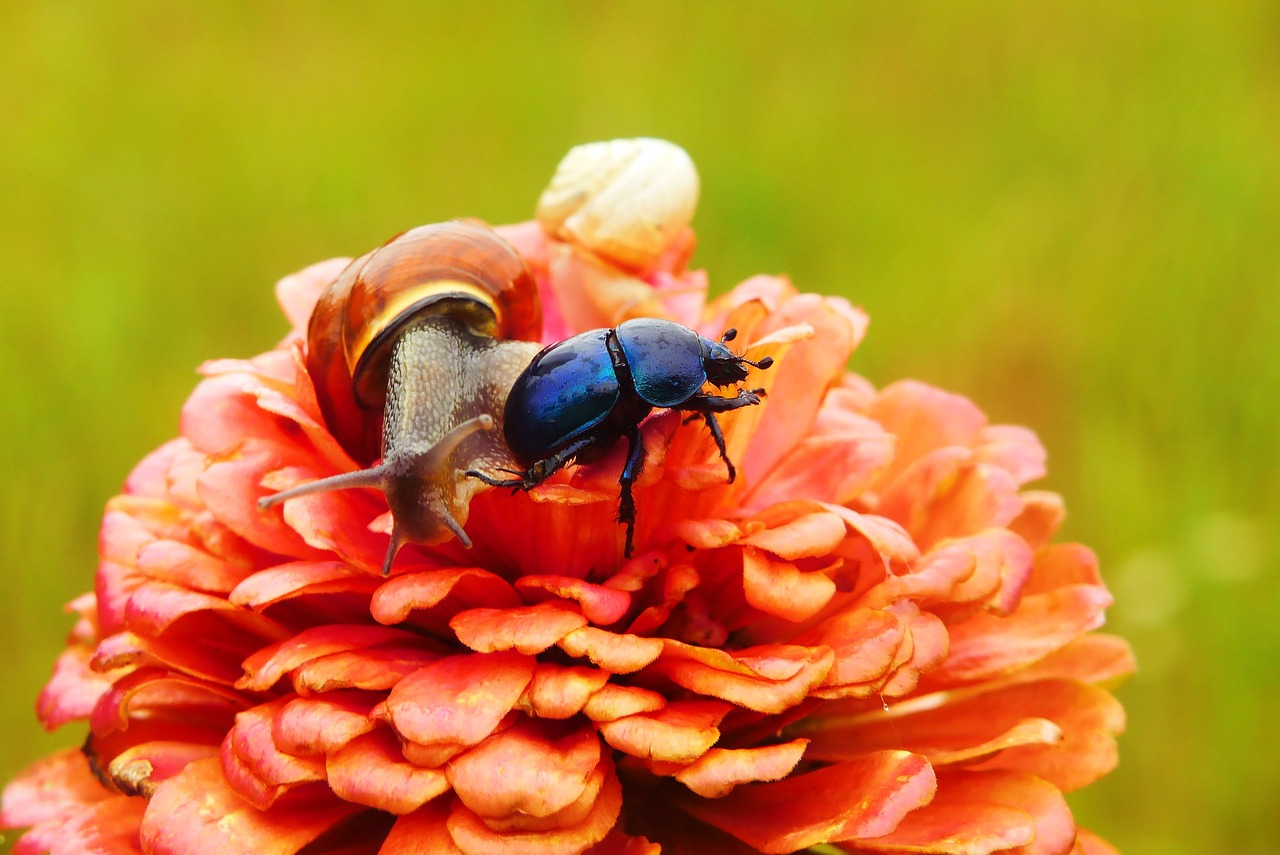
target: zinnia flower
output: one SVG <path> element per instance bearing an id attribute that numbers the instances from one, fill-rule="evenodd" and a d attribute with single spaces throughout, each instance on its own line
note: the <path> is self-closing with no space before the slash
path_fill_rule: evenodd
<path id="1" fill-rule="evenodd" d="M 546 342 L 643 314 L 668 317 L 713 338 L 733 326 L 746 356 L 777 361 L 749 381 L 766 389 L 765 403 L 721 416 L 736 479 L 731 485 L 706 429 L 660 410 L 641 425 L 648 460 L 636 488 L 636 554 L 625 560 L 614 516 L 622 448 L 594 464 L 570 467 L 528 494 L 489 489 L 473 498 L 466 529 L 475 546 L 405 547 L 387 580 L 379 573 L 387 542 L 386 505 L 376 491 L 358 490 L 309 496 L 261 513 L 255 501 L 283 484 L 358 468 L 325 429 L 302 352 L 309 309 L 346 260 L 326 261 L 280 282 L 277 292 L 293 330 L 276 349 L 251 359 L 211 361 L 182 413 L 181 435 L 143 459 L 105 511 L 95 589 L 69 606 L 80 617 L 37 705 L 46 728 L 88 720 L 88 741 L 30 766 L 4 790 L 3 825 L 28 828 L 15 852 L 99 852 L 786 853 L 825 843 L 846 852 L 1099 853 L 1111 847 L 1076 826 L 1062 794 L 1091 783 L 1114 767 L 1124 711 L 1100 685 L 1133 670 L 1127 644 L 1096 630 L 1111 599 L 1087 547 L 1051 542 L 1065 511 L 1057 495 L 1022 488 L 1044 474 L 1044 451 L 1030 430 L 991 424 L 969 400 L 911 380 L 877 388 L 845 367 L 867 328 L 867 316 L 841 299 L 797 292 L 786 279 L 760 275 L 707 303 L 705 274 L 686 269 L 692 233 L 682 228 L 644 271 L 588 248 L 581 236 L 531 223 L 499 229 L 525 255 L 546 301 Z"/>

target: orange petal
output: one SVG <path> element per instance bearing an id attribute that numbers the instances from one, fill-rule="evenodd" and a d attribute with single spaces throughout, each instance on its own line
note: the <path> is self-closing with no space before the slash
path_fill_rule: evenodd
<path id="1" fill-rule="evenodd" d="M 801 294 L 786 301 L 763 322 L 756 332 L 760 337 L 796 325 L 807 325 L 813 329 L 812 338 L 792 344 L 784 357 L 765 374 L 770 392 L 750 441 L 749 451 L 737 456 L 749 482 L 756 481 L 773 468 L 785 450 L 797 444 L 811 429 L 826 390 L 843 370 L 853 350 L 865 332 L 867 321 L 866 315 L 839 298 L 827 298 L 814 294 Z"/>
<path id="2" fill-rule="evenodd" d="M 1062 795 L 1050 785 L 1032 776 L 1005 772 L 952 772 L 939 775 L 937 795 L 932 803 L 906 817 L 892 833 L 876 839 L 857 841 L 861 848 L 874 851 L 952 853 L 956 855 L 979 855 L 1021 847 L 1016 850 L 1024 855 L 1068 855 L 1075 838 L 1074 821 Z"/>
<path id="3" fill-rule="evenodd" d="M 108 773 L 114 783 L 126 794 L 150 796 L 160 782 L 175 775 L 191 762 L 219 755 L 219 749 L 216 743 L 211 744 L 171 741 L 150 741 L 136 745 L 117 754 L 108 765 Z"/>
<path id="4" fill-rule="evenodd" d="M 547 830 L 518 833 L 506 833 L 493 830 L 478 816 L 456 800 L 447 824 L 455 842 L 469 855 L 568 855 L 580 852 L 605 839 L 617 821 L 622 805 L 622 790 L 616 774 L 609 767 L 599 794 L 588 808 L 584 817 L 576 824 Z"/>
<path id="5" fill-rule="evenodd" d="M 790 774 L 805 753 L 808 739 L 797 739 L 790 742 L 747 749 L 729 749 L 713 748 L 675 776 L 693 792 L 706 798 L 718 798 L 728 794 L 737 786 L 745 783 L 780 780 Z"/>
<path id="6" fill-rule="evenodd" d="M 408 739 L 419 744 L 475 745 L 489 735 L 518 701 L 533 678 L 535 659 L 513 652 L 452 656 L 436 661 L 400 681 L 392 690 L 386 702 L 387 715 L 397 731 Z"/>
<path id="7" fill-rule="evenodd" d="M 378 855 L 420 855 L 425 852 L 434 855 L 462 855 L 462 850 L 458 848 L 448 830 L 447 822 L 451 809 L 450 800 L 436 798 L 415 812 L 398 818 L 378 851 Z"/>
<path id="8" fill-rule="evenodd" d="M 398 815 L 410 814 L 449 789 L 449 783 L 443 771 L 421 768 L 406 761 L 392 731 L 381 729 L 357 737 L 327 757 L 326 770 L 329 784 L 335 794 L 341 799 Z"/>
<path id="9" fill-rule="evenodd" d="M 380 582 L 340 561 L 299 561 L 279 565 L 255 573 L 236 586 L 229 597 L 231 603 L 260 611 L 272 605 L 307 594 L 340 593 L 355 595 L 362 600 L 368 599 Z"/>
<path id="10" fill-rule="evenodd" d="M 834 660 L 834 653 L 827 647 L 809 648 L 796 646 L 772 645 L 765 661 L 774 667 L 786 663 L 790 674 L 770 673 L 751 660 L 757 648 L 738 651 L 732 656 L 724 651 L 687 645 L 667 639 L 664 655 L 651 667 L 652 673 L 661 674 L 684 688 L 705 696 L 719 698 L 759 712 L 778 713 L 796 705 L 824 680 Z"/>
<path id="11" fill-rule="evenodd" d="M 373 617 L 381 623 L 390 625 L 404 622 L 414 610 L 435 608 L 449 599 L 450 608 L 445 608 L 445 621 L 459 610 L 476 607 L 511 608 L 523 605 L 522 601 L 510 584 L 495 574 L 477 567 L 462 567 L 425 571 L 397 576 L 383 583 L 373 595 L 370 610 Z"/>
<path id="12" fill-rule="evenodd" d="M 1089 683 L 1101 683 L 1115 681 L 1134 672 L 1137 666 L 1130 644 L 1121 637 L 1098 633 L 1091 633 L 1075 640 L 1061 649 L 1017 673 L 1015 677 L 1020 680 L 1059 678 L 1073 679 Z"/>
<path id="13" fill-rule="evenodd" d="M 1026 491 L 1021 494 L 1023 507 L 1019 515 L 1008 524 L 1009 529 L 1024 538 L 1033 549 L 1046 545 L 1060 527 L 1066 515 L 1065 504 L 1060 495 L 1046 491 Z"/>
<path id="14" fill-rule="evenodd" d="M 625 591 L 593 584 L 574 577 L 549 576 L 524 576 L 515 583 L 515 588 L 534 602 L 538 601 L 538 594 L 556 597 L 577 602 L 586 618 L 593 624 L 607 626 L 621 619 L 630 607 L 632 597 Z"/>
<path id="15" fill-rule="evenodd" d="M 1033 431 L 1022 426 L 1006 425 L 995 425 L 984 428 L 979 434 L 975 448 L 977 459 L 981 462 L 990 463 L 1008 471 L 1019 485 L 1044 477 L 1046 470 L 1046 452 Z"/>
<path id="16" fill-rule="evenodd" d="M 608 683 L 590 697 L 582 711 L 588 718 L 598 722 L 612 721 L 635 714 L 660 710 L 667 704 L 664 696 L 656 692 L 632 686 L 623 686 L 612 683 Z"/>
<path id="17" fill-rule="evenodd" d="M 310 756 L 334 752 L 356 737 L 373 729 L 376 723 L 369 716 L 373 705 L 368 696 L 355 692 L 331 692 L 320 698 L 295 698 L 287 702 L 273 720 L 272 739 L 281 750 L 296 756 Z"/>
<path id="18" fill-rule="evenodd" d="M 541 719 L 565 719 L 581 712 L 593 695 L 607 684 L 609 677 L 608 672 L 580 666 L 566 667 L 540 661 L 537 666 L 533 678 L 526 691 L 523 705 Z"/>
<path id="19" fill-rule="evenodd" d="M 342 651 L 308 661 L 295 670 L 292 682 L 298 693 L 322 693 L 345 689 L 359 689 L 371 691 L 384 691 L 393 687 L 399 680 L 439 657 L 436 653 L 417 647 L 381 647 L 369 649 Z"/>
<path id="20" fill-rule="evenodd" d="M 334 653 L 350 650 L 392 645 L 411 645 L 420 637 L 413 633 L 382 626 L 333 624 L 315 627 L 303 631 L 283 641 L 256 652 L 243 663 L 244 676 L 237 683 L 238 688 L 254 691 L 266 691 L 285 674 L 309 661 Z"/>
<path id="21" fill-rule="evenodd" d="M 803 621 L 820 611 L 830 600 L 836 590 L 836 584 L 821 571 L 804 572 L 788 561 L 773 561 L 756 549 L 746 548 L 742 552 L 743 570 L 743 588 L 746 600 L 751 606 L 767 614 L 795 622 Z M 845 529 L 843 522 L 836 519 L 842 536 Z M 754 536 L 746 541 L 755 541 Z"/>
<path id="22" fill-rule="evenodd" d="M 969 447 L 975 443 L 987 422 L 985 415 L 971 402 L 962 397 L 914 380 L 894 382 L 883 389 L 872 403 L 869 414 L 895 436 L 896 450 L 894 461 L 884 476 L 882 483 L 889 483 L 909 466 L 933 450 L 950 446 Z"/>
<path id="23" fill-rule="evenodd" d="M 238 714 L 233 727 L 224 740 L 224 753 L 228 745 L 238 761 L 251 775 L 271 788 L 280 788 L 276 794 L 300 784 L 324 779 L 324 766 L 322 761 L 309 757 L 300 757 L 283 752 L 276 745 L 272 736 L 275 717 L 288 700 L 283 698 L 250 709 Z"/>
<path id="24" fill-rule="evenodd" d="M 1081 788 L 1112 769 L 1117 761 L 1115 736 L 1124 730 L 1124 710 L 1104 689 L 1065 679 L 1003 685 L 975 695 L 926 695 L 892 706 L 888 715 L 877 709 L 846 707 L 847 716 L 834 704 L 803 721 L 797 729 L 813 740 L 808 756 L 821 759 L 843 759 L 855 745 L 861 750 L 898 746 L 928 756 L 936 764 L 985 760 L 983 768 L 1013 769 L 1032 773 L 1065 790 Z"/>
<path id="25" fill-rule="evenodd" d="M 534 817 L 549 817 L 581 799 L 590 777 L 601 761 L 601 748 L 596 733 L 589 727 L 573 728 L 567 732 L 536 721 L 526 721 L 491 737 L 452 761 L 447 768 L 448 780 L 463 803 L 480 817 L 503 818 L 517 814 Z"/>
<path id="26" fill-rule="evenodd" d="M 632 634 L 614 633 L 593 627 L 583 627 L 570 633 L 560 640 L 559 647 L 572 657 L 585 657 L 602 669 L 615 674 L 625 674 L 637 671 L 652 663 L 663 652 L 664 646 L 662 639 L 650 638 Z"/>
<path id="27" fill-rule="evenodd" d="M 717 725 L 731 709 L 729 705 L 714 701 L 676 701 L 655 712 L 639 714 L 599 724 L 600 735 L 614 748 L 639 758 L 688 763 L 701 756 L 716 743 L 720 735 Z"/>
<path id="28" fill-rule="evenodd" d="M 945 662 L 926 677 L 930 687 L 972 682 L 1011 672 L 1036 661 L 1063 647 L 1077 637 L 1101 625 L 1105 609 L 1113 600 L 1105 589 L 1090 585 L 1075 585 L 1025 597 L 1015 612 L 1004 617 L 980 613 L 949 628 L 951 649 Z"/>
<path id="29" fill-rule="evenodd" d="M 818 511 L 797 517 L 782 525 L 752 534 L 744 539 L 743 543 L 754 546 L 787 560 L 828 555 L 847 536 L 846 526 L 840 517 L 827 511 Z"/>
<path id="30" fill-rule="evenodd" d="M 253 571 L 249 568 L 222 560 L 189 544 L 173 540 L 161 539 L 146 544 L 137 552 L 137 564 L 139 571 L 159 581 L 165 582 L 196 591 L 225 595 Z"/>
<path id="31" fill-rule="evenodd" d="M 930 802 L 936 790 L 935 774 L 925 759 L 905 751 L 882 751 L 775 782 L 740 786 L 724 798 L 709 800 L 690 798 L 682 803 L 683 808 L 696 817 L 727 832 L 765 853 L 788 853 L 826 842 L 878 837 L 892 831 L 911 812 Z"/>
<path id="32" fill-rule="evenodd" d="M 850 390 L 835 387 L 826 394 L 811 431 L 783 455 L 762 480 L 753 486 L 742 502 L 749 509 L 763 508 L 775 503 L 799 498 L 838 504 L 849 502 L 863 492 L 888 465 L 894 455 L 894 438 L 880 424 L 860 413 L 861 405 Z"/>
<path id="33" fill-rule="evenodd" d="M 907 630 L 902 619 L 891 611 L 878 609 L 858 609 L 842 612 L 824 621 L 818 627 L 801 637 L 806 642 L 831 648 L 835 654 L 834 662 L 823 683 L 823 687 L 837 687 L 880 683 L 895 664 L 895 658 Z"/>
<path id="34" fill-rule="evenodd" d="M 291 855 L 330 828 L 362 809 L 334 798 L 324 803 L 264 812 L 252 807 L 227 785 L 216 757 L 192 763 L 176 776 L 162 783 L 151 800 L 141 825 L 141 843 L 149 855 L 183 855 L 194 852 L 252 852 L 267 855 Z"/>
<path id="35" fill-rule="evenodd" d="M 586 625 L 587 617 L 551 602 L 537 605 L 506 609 L 471 609 L 457 613 L 448 623 L 461 643 L 480 653 L 513 650 L 529 655 L 540 653 L 553 646 L 571 632 Z"/>

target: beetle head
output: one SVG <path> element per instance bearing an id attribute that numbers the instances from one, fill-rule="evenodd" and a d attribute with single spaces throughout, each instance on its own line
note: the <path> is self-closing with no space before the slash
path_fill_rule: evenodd
<path id="1" fill-rule="evenodd" d="M 700 337 L 703 361 L 708 380 L 716 386 L 723 387 L 744 381 L 748 375 L 747 365 L 766 370 L 774 363 L 772 357 L 766 357 L 758 362 L 752 361 L 731 352 L 725 343 L 733 340 L 736 336 L 736 329 L 730 329 L 726 331 L 719 342 Z"/>

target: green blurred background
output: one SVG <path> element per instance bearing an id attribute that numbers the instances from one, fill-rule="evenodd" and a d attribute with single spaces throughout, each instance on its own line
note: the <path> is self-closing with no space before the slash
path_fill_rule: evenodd
<path id="1" fill-rule="evenodd" d="M 469 214 L 500 223 L 525 219 L 559 158 L 572 144 L 617 136 L 660 135 L 685 145 L 702 172 L 698 261 L 720 291 L 753 272 L 789 272 L 801 288 L 845 294 L 871 312 L 872 329 L 853 366 L 879 383 L 910 375 L 968 394 L 997 421 L 1030 424 L 1050 449 L 1049 487 L 1064 493 L 1071 511 L 1066 535 L 1095 546 L 1118 599 L 1109 626 L 1133 640 L 1142 670 L 1120 693 L 1131 717 L 1118 771 L 1072 800 L 1080 818 L 1130 853 L 1261 852 L 1275 848 L 1280 767 L 1270 738 L 1280 695 L 1280 598 L 1275 574 L 1280 312 L 1280 10 L 1274 2 L 1136 2 L 891 4 L 591 3 L 309 3 L 9 2 L 0 7 L 0 373 L 5 387 L 0 439 L 0 648 L 5 678 L 0 778 L 83 733 L 42 734 L 31 710 L 71 621 L 59 609 L 91 583 L 99 511 L 136 460 L 176 432 L 179 409 L 204 358 L 256 354 L 285 331 L 271 294 L 275 279 L 316 259 L 361 252 L 408 225 Z"/>

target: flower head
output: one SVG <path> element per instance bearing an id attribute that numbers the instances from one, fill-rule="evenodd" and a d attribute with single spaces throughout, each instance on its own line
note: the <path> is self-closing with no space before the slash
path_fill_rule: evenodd
<path id="1" fill-rule="evenodd" d="M 1076 828 L 1062 795 L 1110 771 L 1124 712 L 1099 684 L 1133 669 L 1124 641 L 1094 633 L 1110 600 L 1088 548 L 1051 542 L 1064 513 L 1057 495 L 1023 488 L 1043 473 L 1044 453 L 1031 431 L 992 424 L 966 399 L 910 380 L 879 389 L 844 368 L 868 326 L 864 313 L 840 299 L 798 293 L 785 279 L 760 276 L 707 303 L 705 275 L 685 269 L 692 234 L 682 228 L 649 268 L 621 265 L 531 223 L 500 229 L 527 259 L 543 294 L 547 342 L 637 316 L 669 317 L 714 338 L 733 326 L 739 352 L 776 363 L 747 382 L 766 389 L 765 403 L 721 416 L 728 454 L 740 473 L 731 485 L 707 431 L 666 410 L 643 421 L 635 555 L 625 560 L 614 516 L 623 449 L 564 471 L 527 494 L 488 489 L 472 499 L 466 529 L 474 545 L 406 546 L 387 580 L 380 572 L 390 527 L 381 495 L 363 489 L 300 497 L 264 513 L 255 502 L 283 484 L 358 468 L 325 427 L 306 366 L 303 333 L 312 304 L 345 262 L 323 262 L 281 282 L 277 293 L 294 330 L 277 348 L 253 359 L 213 361 L 183 410 L 182 435 L 145 458 L 105 510 L 95 591 L 70 604 L 80 618 L 37 707 L 47 728 L 88 719 L 86 746 L 39 761 L 5 789 L 3 824 L 30 828 L 17 851 L 489 852 L 494 853 L 790 852 L 826 842 L 852 852 L 1108 852 L 1107 844 Z"/>

